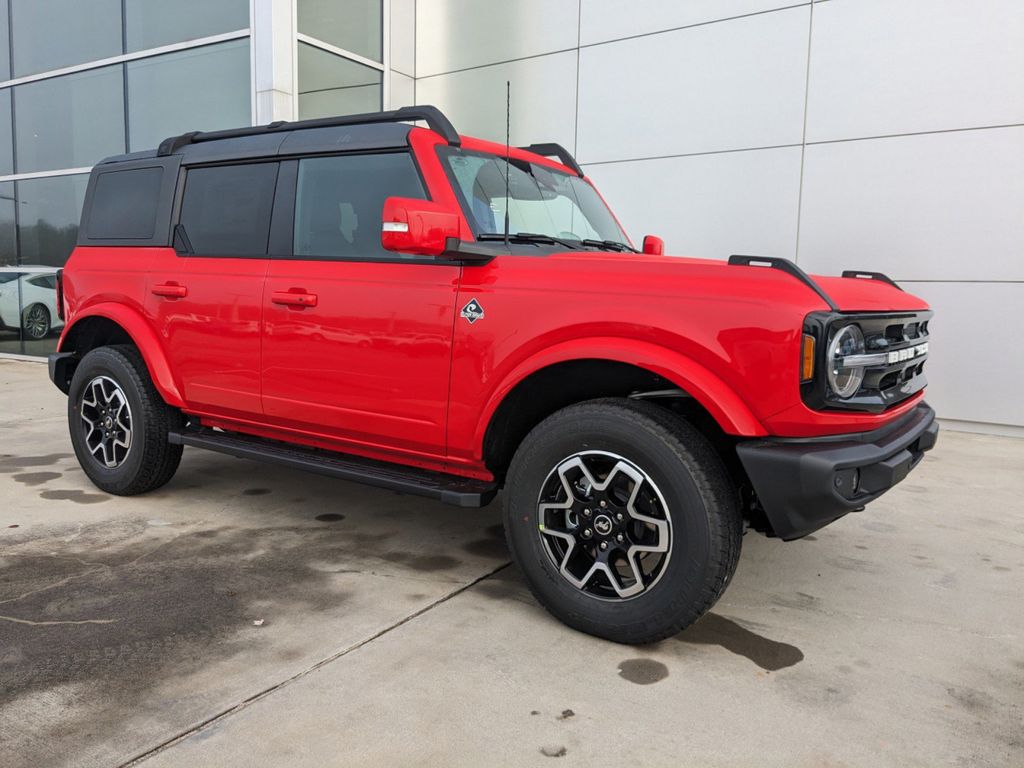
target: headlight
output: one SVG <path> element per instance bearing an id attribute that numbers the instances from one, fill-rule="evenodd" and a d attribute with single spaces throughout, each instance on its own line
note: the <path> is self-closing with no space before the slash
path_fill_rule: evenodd
<path id="1" fill-rule="evenodd" d="M 843 358 L 852 355 L 861 355 L 865 352 L 864 336 L 857 325 L 847 325 L 837 332 L 829 345 L 827 361 L 827 376 L 829 385 L 836 396 L 845 399 L 853 396 L 860 388 L 864 378 L 864 370 L 863 366 L 851 367 L 843 367 Z"/>

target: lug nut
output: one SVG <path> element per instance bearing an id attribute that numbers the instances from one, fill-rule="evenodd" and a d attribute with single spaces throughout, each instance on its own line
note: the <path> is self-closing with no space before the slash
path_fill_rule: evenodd
<path id="1" fill-rule="evenodd" d="M 587 508 L 586 507 L 583 511 L 584 516 L 589 518 L 592 514 L 592 513 L 591 509 Z"/>
<path id="2" fill-rule="evenodd" d="M 608 544 L 606 541 L 602 541 L 599 546 L 601 550 L 605 550 L 608 548 Z"/>
<path id="3" fill-rule="evenodd" d="M 616 521 L 621 523 L 624 519 L 624 517 L 622 513 L 617 513 L 616 516 Z"/>
<path id="4" fill-rule="evenodd" d="M 620 533 L 616 536 L 616 541 L 620 543 L 624 542 L 624 535 Z"/>
<path id="5" fill-rule="evenodd" d="M 603 508 L 607 507 L 607 501 L 603 500 L 600 501 L 600 506 Z"/>
<path id="6" fill-rule="evenodd" d="M 586 538 L 590 538 L 592 534 L 592 530 L 589 528 L 587 528 L 583 530 L 583 534 L 582 535 Z"/>

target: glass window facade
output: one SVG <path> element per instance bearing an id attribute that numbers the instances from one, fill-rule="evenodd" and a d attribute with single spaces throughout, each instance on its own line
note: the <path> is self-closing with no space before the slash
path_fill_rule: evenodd
<path id="1" fill-rule="evenodd" d="M 0 266 L 8 266 L 16 264 L 15 205 L 15 188 L 14 182 L 0 183 Z"/>
<path id="2" fill-rule="evenodd" d="M 12 174 L 14 169 L 13 160 L 13 133 L 11 103 L 11 88 L 0 90 L 0 176 Z"/>
<path id="3" fill-rule="evenodd" d="M 63 266 L 76 241 L 80 216 L 88 179 L 86 174 L 21 180 L 16 182 L 18 226 L 19 264 Z"/>
<path id="4" fill-rule="evenodd" d="M 9 4 L 8 0 L 0 0 L 0 81 L 4 81 L 10 78 L 10 55 L 9 14 Z"/>
<path id="5" fill-rule="evenodd" d="M 120 64 L 15 86 L 14 90 L 16 153 L 16 172 L 21 173 L 90 166 L 105 156 L 124 152 L 125 145 L 123 68 Z"/>
<path id="6" fill-rule="evenodd" d="M 154 148 L 166 137 L 188 131 L 239 127 L 251 124 L 250 69 L 249 40 L 244 39 L 127 62 L 129 145 L 130 151 Z"/>
<path id="7" fill-rule="evenodd" d="M 249 28 L 249 0 L 144 0 L 125 0 L 125 32 L 127 52 L 134 52 L 242 29 Z"/>
<path id="8" fill-rule="evenodd" d="M 335 0 L 297 0 L 297 23 L 299 32 L 332 45 L 376 61 L 382 61 L 382 0 L 349 0 L 342 2 Z"/>
<path id="9" fill-rule="evenodd" d="M 11 4 L 11 40 L 13 51 L 13 77 L 21 77 L 115 56 L 122 54 L 122 31 L 121 0 L 8 0 Z"/>
<path id="10" fill-rule="evenodd" d="M 298 110 L 300 119 L 377 111 L 382 108 L 382 72 L 306 44 L 298 43 Z"/>

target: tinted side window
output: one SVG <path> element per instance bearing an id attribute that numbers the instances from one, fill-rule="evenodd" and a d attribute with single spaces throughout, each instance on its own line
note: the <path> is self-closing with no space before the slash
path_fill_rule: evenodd
<path id="1" fill-rule="evenodd" d="M 188 169 L 186 177 L 184 193 L 179 221 L 195 254 L 213 256 L 250 256 L 266 254 L 278 166 L 277 162 Z"/>
<path id="2" fill-rule="evenodd" d="M 87 228 L 87 236 L 92 239 L 151 239 L 154 234 L 163 169 L 159 167 L 101 173 L 97 178 Z"/>
<path id="3" fill-rule="evenodd" d="M 394 258 L 395 254 L 384 250 L 380 242 L 383 205 L 386 198 L 392 196 L 424 198 L 425 192 L 411 156 L 407 152 L 370 155 L 355 155 L 304 159 L 299 162 L 294 237 L 294 255 L 300 257 L 369 259 Z"/>

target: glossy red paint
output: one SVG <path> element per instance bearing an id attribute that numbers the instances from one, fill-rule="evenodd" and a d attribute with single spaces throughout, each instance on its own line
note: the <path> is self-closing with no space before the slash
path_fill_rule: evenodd
<path id="1" fill-rule="evenodd" d="M 539 258 L 500 256 L 487 263 L 344 261 L 183 256 L 168 248 L 79 247 L 64 271 L 64 299 L 69 317 L 60 344 L 85 317 L 103 316 L 121 325 L 139 347 L 165 400 L 215 426 L 480 478 L 490 478 L 483 456 L 483 439 L 495 410 L 516 385 L 545 367 L 569 360 L 607 359 L 643 367 L 677 384 L 702 404 L 727 433 L 745 437 L 826 435 L 875 429 L 915 407 L 920 395 L 882 414 L 810 411 L 799 393 L 800 340 L 805 316 L 829 308 L 811 288 L 779 270 L 727 265 L 720 261 L 641 254 L 576 251 Z M 474 239 L 435 150 L 443 138 L 419 127 L 408 135 L 431 201 L 415 205 L 431 214 L 421 222 L 467 241 Z M 926 309 L 922 300 L 878 281 L 816 277 L 843 312 Z M 485 309 L 485 319 L 471 324 L 458 313 L 473 298 Z M 465 137 L 464 148 L 504 155 L 505 146 Z M 560 163 L 513 148 L 511 156 L 567 171 Z M 384 220 L 412 222 L 396 202 Z"/>

